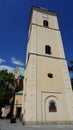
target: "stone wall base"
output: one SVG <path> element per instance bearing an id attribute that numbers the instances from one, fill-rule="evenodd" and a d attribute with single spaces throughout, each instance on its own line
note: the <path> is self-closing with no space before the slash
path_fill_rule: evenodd
<path id="1" fill-rule="evenodd" d="M 48 122 L 23 122 L 23 125 L 73 125 L 73 121 L 50 121 Z"/>

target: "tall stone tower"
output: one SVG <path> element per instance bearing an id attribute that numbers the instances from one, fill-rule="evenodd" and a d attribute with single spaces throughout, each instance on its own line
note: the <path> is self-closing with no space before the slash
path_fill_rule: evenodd
<path id="1" fill-rule="evenodd" d="M 29 23 L 29 32 L 27 49 L 26 64 L 25 76 L 24 83 L 23 106 L 22 104 L 23 123 L 24 122 L 27 124 L 48 124 L 52 123 L 52 124 L 62 122 L 65 124 L 66 123 L 71 123 L 73 120 L 73 98 L 69 75 L 66 61 L 63 48 L 61 36 L 58 24 L 57 17 L 57 13 L 55 13 L 51 11 L 46 10 L 42 8 L 32 7 Z"/>

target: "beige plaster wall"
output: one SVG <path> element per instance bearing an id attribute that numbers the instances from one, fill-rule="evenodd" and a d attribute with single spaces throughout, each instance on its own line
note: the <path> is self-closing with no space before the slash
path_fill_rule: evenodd
<path id="1" fill-rule="evenodd" d="M 15 96 L 14 109 L 13 113 L 16 117 L 16 108 L 18 107 L 22 107 L 22 95 L 15 95 Z"/>
<path id="2" fill-rule="evenodd" d="M 48 11 L 47 12 L 43 10 L 41 11 L 34 10 L 32 14 L 32 16 L 31 23 L 32 23 L 43 26 L 42 24 L 44 19 L 46 18 L 42 18 L 43 16 L 43 14 L 48 14 L 48 19 L 47 20 L 49 23 L 49 27 L 51 28 L 58 29 L 58 25 L 57 18 L 55 14 L 54 15 Z"/>
<path id="3" fill-rule="evenodd" d="M 67 105 L 65 92 L 65 88 L 64 79 L 61 69 L 61 63 L 59 59 L 55 59 L 44 57 L 40 57 L 40 55 L 37 59 L 37 113 L 38 121 L 40 118 L 40 121 L 42 117 L 42 113 L 41 115 L 38 113 L 41 113 L 41 102 L 45 102 L 45 99 L 47 97 L 51 95 L 51 96 L 55 95 L 58 99 L 59 97 L 60 102 L 60 106 L 62 103 L 63 108 L 61 109 L 64 113 L 64 117 L 62 119 L 60 116 L 60 120 L 64 119 L 62 120 L 64 120 L 68 119 L 67 115 L 68 117 L 67 111 L 68 113 L 67 109 Z M 49 78 L 47 75 L 48 73 L 52 73 L 53 74 L 53 78 Z M 44 94 L 46 95 L 44 99 L 41 94 L 44 93 L 46 93 Z M 56 119 L 57 120 L 58 120 L 57 116 Z M 62 112 L 58 111 L 60 112 L 59 114 Z M 44 66 L 44 70 L 43 68 Z M 62 100 L 63 99 L 65 100 Z"/>

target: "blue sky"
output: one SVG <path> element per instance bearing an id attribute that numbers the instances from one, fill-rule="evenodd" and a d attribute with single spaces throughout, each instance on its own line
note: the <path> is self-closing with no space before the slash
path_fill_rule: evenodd
<path id="1" fill-rule="evenodd" d="M 13 69 L 17 66 L 24 67 L 25 64 L 26 54 L 27 41 L 28 35 L 28 29 L 27 31 L 29 17 L 31 8 L 32 6 L 36 6 L 45 8 L 59 13 L 58 18 L 59 25 L 61 32 L 65 54 L 68 64 L 71 59 L 73 59 L 73 0 L 0 0 L 0 69 L 5 69 L 6 67 L 9 71 L 13 71 Z"/>

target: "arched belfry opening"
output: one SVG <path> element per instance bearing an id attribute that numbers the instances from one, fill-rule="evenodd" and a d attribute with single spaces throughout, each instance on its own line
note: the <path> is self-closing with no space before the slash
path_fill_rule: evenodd
<path id="1" fill-rule="evenodd" d="M 48 27 L 48 21 L 47 20 L 43 20 L 43 23 L 44 27 Z"/>
<path id="2" fill-rule="evenodd" d="M 46 45 L 45 48 L 45 53 L 47 54 L 51 54 L 51 47 L 48 45 Z"/>

